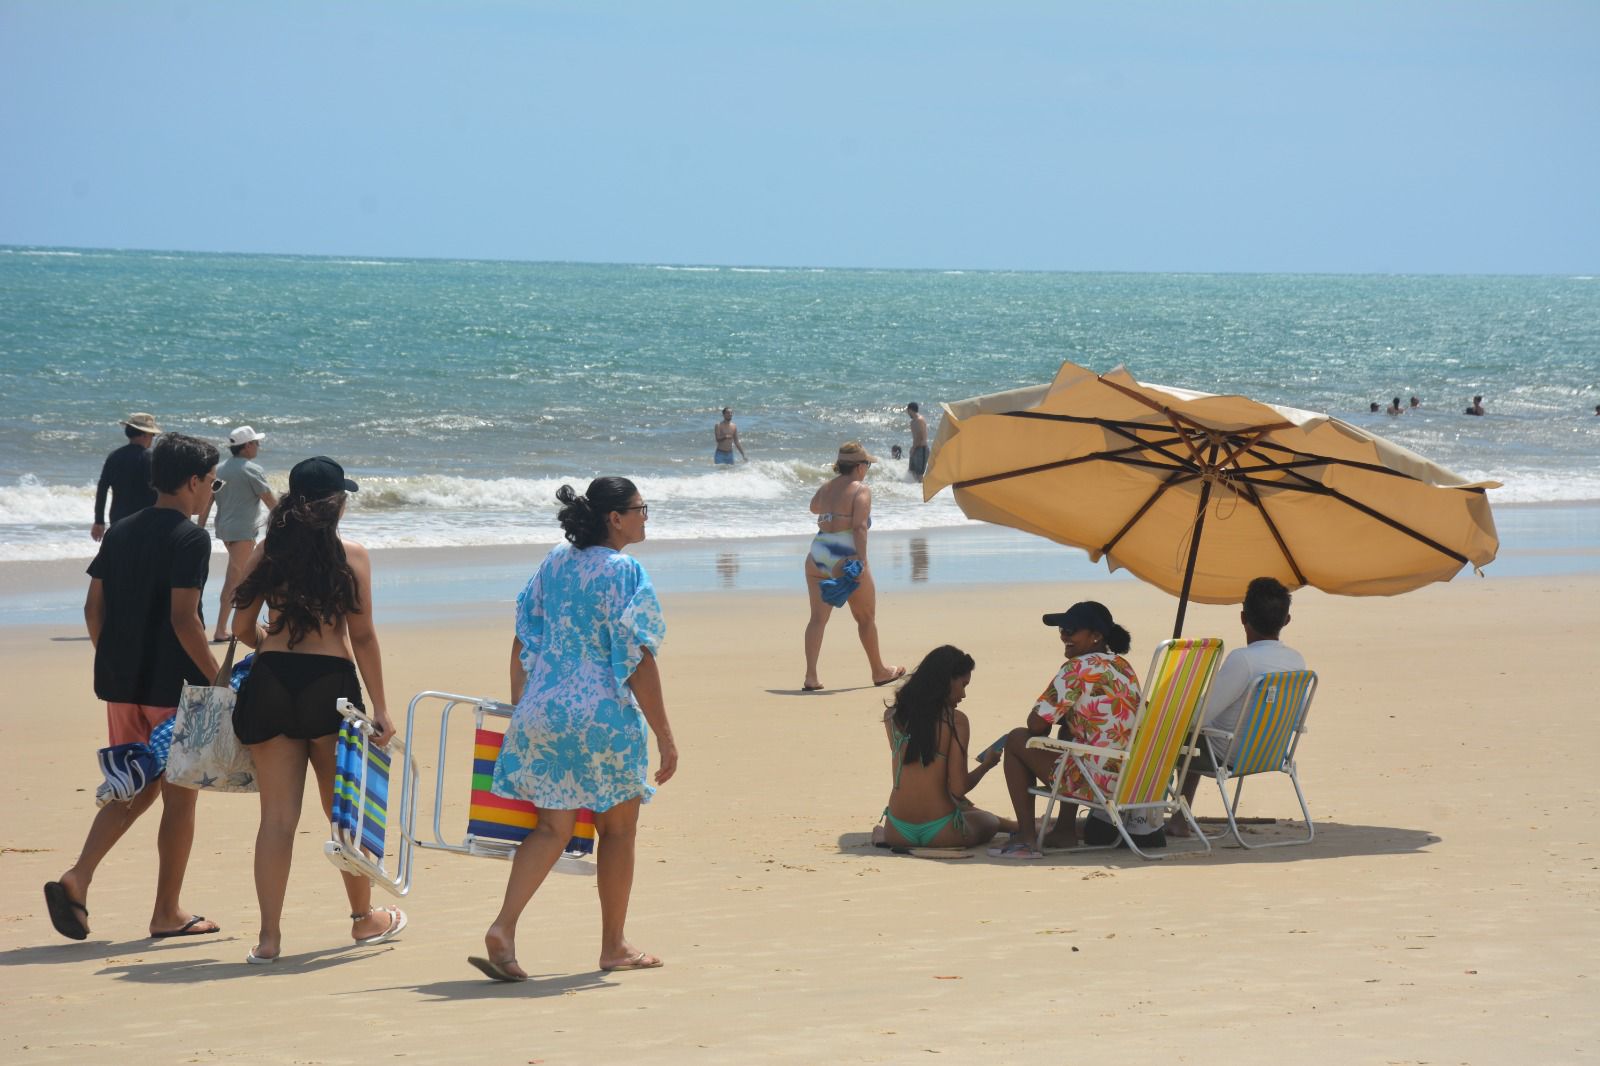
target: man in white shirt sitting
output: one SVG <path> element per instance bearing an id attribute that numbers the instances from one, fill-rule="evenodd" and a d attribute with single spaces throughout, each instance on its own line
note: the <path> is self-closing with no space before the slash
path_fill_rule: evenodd
<path id="1" fill-rule="evenodd" d="M 1275 578 L 1262 577 L 1251 580 L 1240 615 L 1247 643 L 1229 653 L 1212 681 L 1203 713 L 1202 727 L 1233 732 L 1251 684 L 1258 678 L 1270 672 L 1304 669 L 1306 664 L 1301 654 L 1278 639 L 1282 630 L 1290 621 L 1291 593 Z M 1182 788 L 1184 799 L 1192 804 L 1202 771 L 1213 769 L 1208 748 L 1202 740 L 1199 755 L 1193 759 Z M 1168 836 L 1188 836 L 1189 830 L 1183 818 L 1174 816 L 1166 827 Z"/>

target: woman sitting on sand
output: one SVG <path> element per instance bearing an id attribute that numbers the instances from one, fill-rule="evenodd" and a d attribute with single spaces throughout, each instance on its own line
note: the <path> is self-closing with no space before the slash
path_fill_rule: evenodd
<path id="1" fill-rule="evenodd" d="M 988 842 L 1003 825 L 997 815 L 972 807 L 964 797 L 999 761 L 998 751 L 988 751 L 972 771 L 967 768 L 970 729 L 967 716 L 956 708 L 964 697 L 975 665 L 972 656 L 947 644 L 931 651 L 896 693 L 883 718 L 892 756 L 893 786 L 885 812 L 884 843 L 901 847 L 966 847 Z"/>
<path id="2" fill-rule="evenodd" d="M 641 804 L 656 792 L 648 780 L 648 732 L 654 732 L 661 760 L 654 782 L 661 786 L 674 775 L 678 756 L 666 711 L 656 656 L 666 631 L 659 602 L 642 564 L 622 550 L 645 539 L 648 508 L 630 480 L 616 476 L 593 479 L 582 496 L 565 484 L 558 490 L 559 520 L 568 543 L 551 550 L 518 598 L 510 662 L 511 699 L 515 708 L 495 766 L 492 787 L 495 795 L 530 801 L 540 809 L 537 824 L 516 850 L 500 911 L 485 935 L 486 954 L 467 960 L 489 978 L 509 982 L 529 979 L 516 959 L 516 929 L 522 913 L 561 855 L 582 808 L 594 811 L 597 836 L 596 869 L 601 921 L 600 970 L 641 970 L 662 966 L 662 958 L 635 948 L 624 933 L 634 873 L 636 836 Z"/>
<path id="3" fill-rule="evenodd" d="M 380 651 L 372 619 L 370 559 L 363 546 L 340 539 L 337 527 L 349 493 L 358 489 L 334 460 L 320 456 L 302 461 L 290 471 L 288 492 L 271 512 L 265 537 L 248 560 L 233 599 L 235 636 L 258 653 L 241 687 L 234 715 L 234 731 L 253 757 L 262 811 L 253 863 L 261 918 L 259 939 L 245 961 L 255 965 L 274 963 L 281 954 L 281 920 L 308 763 L 316 775 L 324 814 L 331 816 L 337 735 L 343 722 L 335 704 L 339 696 L 364 709 L 356 666 L 371 698 L 375 743 L 386 744 L 394 731 L 386 709 Z M 397 907 L 372 908 L 370 880 L 343 873 L 356 944 L 369 945 L 390 941 L 406 927 L 408 917 Z M 265 629 L 257 623 L 263 603 L 270 611 Z"/>
<path id="4" fill-rule="evenodd" d="M 847 601 L 857 626 L 859 638 L 868 660 L 874 686 L 886 685 L 905 675 L 905 667 L 885 665 L 881 658 L 875 621 L 876 589 L 867 559 L 867 532 L 871 524 L 871 491 L 863 484 L 872 463 L 878 461 L 858 442 L 850 441 L 840 447 L 834 468 L 837 475 L 817 490 L 810 503 L 810 511 L 817 516 L 818 527 L 804 564 L 811 613 L 803 636 L 806 664 L 802 688 L 810 692 L 824 688 L 818 678 L 818 663 L 824 631 L 833 608 L 823 598 L 822 581 L 839 578 L 847 564 L 859 564 L 855 588 L 849 592 Z"/>
<path id="5" fill-rule="evenodd" d="M 1006 781 L 1018 825 L 1008 844 L 990 854 L 1006 859 L 1029 859 L 1043 857 L 1033 846 L 1037 836 L 1034 798 L 1029 790 L 1037 782 L 1049 782 L 1053 777 L 1059 756 L 1025 747 L 1030 737 L 1047 735 L 1052 725 L 1059 725 L 1063 737 L 1087 744 L 1103 744 L 1127 733 L 1137 714 L 1141 698 L 1138 677 L 1123 655 L 1132 647 L 1129 632 L 1115 623 L 1108 608 L 1095 601 L 1081 601 L 1064 612 L 1043 615 L 1044 624 L 1057 628 L 1067 658 L 1029 713 L 1026 725 L 1012 730 L 1006 739 L 1004 761 Z M 1077 845 L 1076 804 L 1062 804 L 1060 818 L 1048 841 L 1051 845 L 1068 847 Z M 1144 815 L 1129 816 L 1129 827 L 1142 848 L 1166 846 L 1159 823 Z M 1096 845 L 1114 842 L 1119 834 L 1096 810 L 1085 825 L 1085 842 Z M 1087 787 L 1070 768 L 1066 791 L 1084 795 Z M 1100 788 L 1109 789 L 1109 776 L 1095 775 Z"/>

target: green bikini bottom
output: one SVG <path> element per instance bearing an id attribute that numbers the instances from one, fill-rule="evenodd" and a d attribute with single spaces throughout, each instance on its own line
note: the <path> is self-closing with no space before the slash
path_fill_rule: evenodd
<path id="1" fill-rule="evenodd" d="M 893 816 L 886 807 L 883 814 L 888 824 L 911 846 L 926 846 L 937 837 L 946 826 L 953 824 L 960 830 L 966 829 L 962 809 L 958 806 L 955 810 L 945 816 L 921 823 L 909 823 Z"/>

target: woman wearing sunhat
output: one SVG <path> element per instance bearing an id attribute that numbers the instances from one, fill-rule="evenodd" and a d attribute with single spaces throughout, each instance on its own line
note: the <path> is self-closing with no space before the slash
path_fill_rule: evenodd
<path id="1" fill-rule="evenodd" d="M 1037 835 L 1034 798 L 1029 789 L 1053 776 L 1058 756 L 1025 747 L 1030 737 L 1046 735 L 1053 726 L 1059 727 L 1064 738 L 1087 744 L 1104 744 L 1127 735 L 1137 715 L 1141 696 L 1136 672 L 1123 656 L 1131 647 L 1131 637 L 1102 603 L 1082 600 L 1063 612 L 1043 615 L 1042 622 L 1058 631 L 1066 659 L 1029 713 L 1026 725 L 1012 730 L 1005 743 L 1004 772 L 1018 827 L 1007 844 L 991 853 L 1010 860 L 1042 857 L 1033 845 Z M 1064 804 L 1051 843 L 1069 846 L 1077 844 L 1076 804 Z M 1091 817 L 1084 830 L 1087 844 L 1109 843 L 1118 836 L 1111 824 Z M 1149 833 L 1148 846 L 1165 846 L 1158 823 L 1150 828 L 1142 824 L 1129 830 Z M 1072 768 L 1070 790 L 1081 795 L 1086 787 Z M 1095 777 L 1102 790 L 1109 787 L 1109 778 Z"/>
<path id="2" fill-rule="evenodd" d="M 809 692 L 824 688 L 818 677 L 818 662 L 824 633 L 832 608 L 824 596 L 824 582 L 829 582 L 828 595 L 845 598 L 856 622 L 859 637 L 870 667 L 873 684 L 883 686 L 905 675 L 905 667 L 885 665 L 880 654 L 875 616 L 876 591 L 867 557 L 867 534 L 871 524 L 871 490 L 863 483 L 875 460 L 858 441 L 849 441 L 839 448 L 834 469 L 837 475 L 817 490 L 809 505 L 819 524 L 804 564 L 811 613 L 803 636 L 806 662 L 803 688 Z"/>
<path id="3" fill-rule="evenodd" d="M 300 819 L 307 765 L 315 774 L 325 815 L 331 816 L 337 735 L 343 721 L 336 705 L 341 696 L 365 710 L 360 681 L 364 680 L 375 726 L 373 741 L 382 746 L 395 732 L 386 709 L 380 651 L 371 613 L 371 571 L 368 553 L 361 545 L 341 539 L 337 529 L 348 495 L 358 488 L 335 460 L 320 455 L 300 462 L 290 471 L 288 492 L 272 511 L 263 542 L 252 554 L 234 597 L 233 635 L 256 650 L 255 662 L 240 689 L 234 716 L 234 732 L 252 753 L 260 795 L 261 818 L 253 864 L 261 918 L 259 938 L 245 961 L 257 965 L 273 963 L 282 954 L 281 921 L 296 830 Z M 370 880 L 344 872 L 355 944 L 371 945 L 390 941 L 406 927 L 407 917 L 398 907 L 372 907 Z M 265 628 L 257 622 L 263 605 L 269 612 Z"/>

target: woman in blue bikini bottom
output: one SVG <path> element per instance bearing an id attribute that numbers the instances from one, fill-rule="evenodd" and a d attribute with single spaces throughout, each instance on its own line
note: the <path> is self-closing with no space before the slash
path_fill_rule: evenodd
<path id="1" fill-rule="evenodd" d="M 899 689 L 883 717 L 892 755 L 894 786 L 884 813 L 884 843 L 902 847 L 966 847 L 985 843 L 1004 827 L 1000 817 L 972 806 L 965 796 L 999 761 L 996 753 L 987 750 L 972 770 L 966 766 L 970 732 L 968 717 L 956 707 L 963 699 L 974 668 L 972 657 L 948 644 L 932 650 Z"/>

